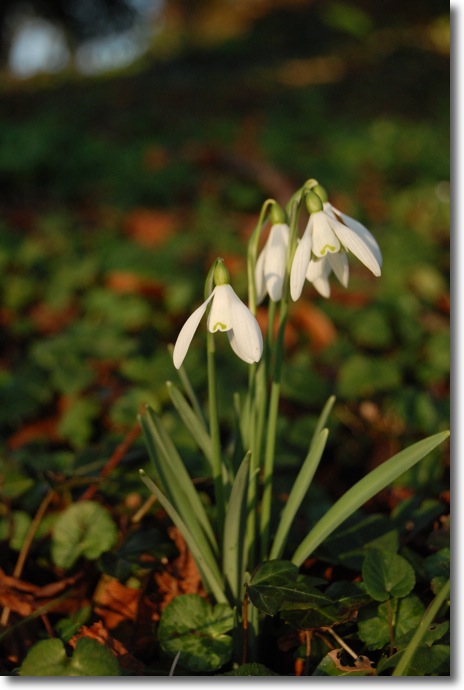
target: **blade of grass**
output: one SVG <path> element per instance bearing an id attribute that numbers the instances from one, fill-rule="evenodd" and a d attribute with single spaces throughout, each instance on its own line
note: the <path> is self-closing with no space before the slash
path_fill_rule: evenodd
<path id="1" fill-rule="evenodd" d="M 318 522 L 308 534 L 293 555 L 292 562 L 299 566 L 305 561 L 324 540 L 330 534 L 353 513 L 367 501 L 424 457 L 437 446 L 449 437 L 449 431 L 444 431 L 416 443 L 408 448 L 400 452 L 376 468 L 347 491 L 328 511 Z"/>
<path id="2" fill-rule="evenodd" d="M 293 485 L 286 503 L 281 515 L 277 531 L 272 546 L 270 554 L 270 559 L 277 559 L 281 558 L 289 531 L 296 514 L 305 496 L 316 471 L 323 453 L 329 433 L 327 429 L 323 429 L 319 434 L 317 438 L 311 442 L 309 451 Z"/>
<path id="3" fill-rule="evenodd" d="M 245 568 L 244 560 L 246 543 L 245 539 L 247 494 L 250 460 L 251 453 L 249 451 L 245 456 L 235 477 L 232 487 L 229 502 L 226 510 L 223 546 L 223 571 L 235 602 L 240 602 L 243 596 L 241 589 Z"/>
<path id="4" fill-rule="evenodd" d="M 198 543 L 173 505 L 156 485 L 143 470 L 139 470 L 140 474 L 142 480 L 150 491 L 155 495 L 173 522 L 177 527 L 181 533 L 196 562 L 206 588 L 213 594 L 218 603 L 227 603 L 227 599 L 224 592 L 224 588 L 220 572 L 215 561 L 211 561 L 205 557 L 204 549 Z"/>

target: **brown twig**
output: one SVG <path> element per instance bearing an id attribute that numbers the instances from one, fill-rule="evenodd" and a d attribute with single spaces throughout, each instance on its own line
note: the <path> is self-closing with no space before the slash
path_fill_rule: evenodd
<path id="1" fill-rule="evenodd" d="M 332 628 L 328 628 L 327 630 L 349 655 L 355 660 L 357 660 L 359 655 L 354 652 L 347 644 Z"/>
<path id="2" fill-rule="evenodd" d="M 93 482 L 79 498 L 80 501 L 92 499 L 97 490 L 100 480 L 109 476 L 125 456 L 128 450 L 140 433 L 141 429 L 138 420 L 126 435 L 120 444 L 118 445 L 109 459 L 102 469 L 97 480 Z"/>
<path id="3" fill-rule="evenodd" d="M 45 514 L 48 508 L 50 503 L 56 494 L 54 490 L 51 490 L 43 499 L 33 519 L 20 551 L 12 576 L 19 579 L 23 570 L 26 559 L 37 529 Z M 9 607 L 5 607 L 2 612 L 2 615 L 0 621 L 0 627 L 7 627 L 11 609 Z"/>

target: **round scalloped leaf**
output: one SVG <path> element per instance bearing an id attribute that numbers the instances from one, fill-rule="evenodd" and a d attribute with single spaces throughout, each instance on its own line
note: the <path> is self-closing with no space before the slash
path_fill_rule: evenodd
<path id="1" fill-rule="evenodd" d="M 227 604 L 219 604 L 214 607 L 197 594 L 177 596 L 163 611 L 158 630 L 158 638 L 162 648 L 168 655 L 175 657 L 180 651 L 179 665 L 196 672 L 209 672 L 219 669 L 230 660 L 232 652 L 232 638 L 226 633 L 234 627 L 234 612 Z"/>
<path id="2" fill-rule="evenodd" d="M 386 551 L 382 551 L 378 549 L 370 549 L 367 554 L 363 562 L 362 573 L 365 587 L 370 596 L 377 601 L 385 601 L 391 597 L 401 598 L 409 594 L 412 590 L 415 584 L 415 574 L 411 565 L 402 557 L 396 554 Z"/>
<path id="3" fill-rule="evenodd" d="M 91 561 L 97 559 L 100 555 L 113 547 L 117 539 L 117 528 L 109 512 L 98 503 L 93 501 L 82 501 L 71 505 L 59 516 L 55 523 L 52 534 L 52 545 L 51 550 L 53 562 L 58 566 L 64 568 L 71 568 L 81 555 Z"/>
<path id="4" fill-rule="evenodd" d="M 72 657 L 68 657 L 62 641 L 56 638 L 41 641 L 35 644 L 29 651 L 24 660 L 19 673 L 22 676 L 120 676 L 119 665 L 110 650 L 94 639 L 84 637 L 78 640 Z"/>

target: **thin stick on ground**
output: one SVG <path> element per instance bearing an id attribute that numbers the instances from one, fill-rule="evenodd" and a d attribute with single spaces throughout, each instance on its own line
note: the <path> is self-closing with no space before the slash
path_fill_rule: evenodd
<path id="1" fill-rule="evenodd" d="M 37 530 L 52 500 L 57 493 L 52 489 L 43 499 L 34 517 L 22 546 L 14 569 L 12 575 L 16 578 L 20 578 L 32 543 Z M 5 607 L 2 612 L 2 615 L 0 621 L 0 627 L 6 627 L 8 623 L 11 610 L 9 607 Z"/>

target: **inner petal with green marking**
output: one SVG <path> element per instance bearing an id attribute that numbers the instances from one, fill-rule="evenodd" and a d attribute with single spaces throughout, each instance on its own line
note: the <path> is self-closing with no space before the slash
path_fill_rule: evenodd
<path id="1" fill-rule="evenodd" d="M 327 244 L 320 250 L 320 253 L 323 257 L 327 252 L 335 253 L 337 250 L 338 249 L 334 246 Z"/>

